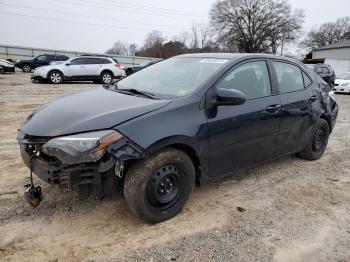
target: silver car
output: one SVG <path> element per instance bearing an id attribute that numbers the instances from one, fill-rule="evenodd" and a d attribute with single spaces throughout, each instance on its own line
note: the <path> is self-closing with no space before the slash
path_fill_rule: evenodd
<path id="1" fill-rule="evenodd" d="M 64 62 L 56 64 L 52 64 L 47 66 L 40 67 L 34 70 L 31 77 L 33 81 L 47 81 L 54 84 L 59 84 L 65 81 L 93 81 L 96 83 L 110 84 L 114 78 L 119 78 L 125 76 L 125 74 L 117 60 L 113 58 L 107 57 L 90 56 L 88 57 L 78 57 L 72 58 Z"/>

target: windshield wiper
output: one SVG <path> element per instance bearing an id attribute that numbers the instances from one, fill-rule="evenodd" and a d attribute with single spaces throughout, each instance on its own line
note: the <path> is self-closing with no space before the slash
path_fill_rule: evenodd
<path id="1" fill-rule="evenodd" d="M 131 89 L 117 89 L 115 90 L 116 92 L 132 94 L 137 94 L 145 96 L 152 99 L 158 99 L 153 93 L 140 90 L 136 89 L 129 88 Z"/>

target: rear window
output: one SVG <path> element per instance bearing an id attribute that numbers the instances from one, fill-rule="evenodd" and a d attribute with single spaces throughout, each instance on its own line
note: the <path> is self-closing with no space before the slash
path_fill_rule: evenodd
<path id="1" fill-rule="evenodd" d="M 326 67 L 322 67 L 322 72 L 325 74 L 329 74 L 330 72 L 330 70 Z"/>

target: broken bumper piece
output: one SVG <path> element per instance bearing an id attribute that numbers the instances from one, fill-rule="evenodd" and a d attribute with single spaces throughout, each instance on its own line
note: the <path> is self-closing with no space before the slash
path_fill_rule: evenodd
<path id="1" fill-rule="evenodd" d="M 25 164 L 30 168 L 30 160 L 33 156 L 32 165 L 32 172 L 44 181 L 52 185 L 56 185 L 61 189 L 65 191 L 77 191 L 81 199 L 87 198 L 92 195 L 95 196 L 109 195 L 117 192 L 118 184 L 121 176 L 120 166 L 127 166 L 128 160 L 136 159 L 144 157 L 144 151 L 138 146 L 124 137 L 123 137 L 116 142 L 108 145 L 96 162 L 64 163 L 56 156 L 47 154 L 47 150 L 43 150 L 44 145 L 51 139 L 36 137 L 32 137 L 21 134 L 18 138 L 22 158 Z"/>

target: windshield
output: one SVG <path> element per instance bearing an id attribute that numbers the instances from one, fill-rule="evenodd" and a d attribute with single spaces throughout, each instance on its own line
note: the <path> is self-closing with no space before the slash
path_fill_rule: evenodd
<path id="1" fill-rule="evenodd" d="M 228 61 L 227 59 L 207 58 L 173 58 L 157 63 L 142 70 L 122 80 L 117 83 L 119 90 L 128 89 L 135 89 L 147 92 L 162 96 L 167 96 L 178 97 L 185 96 L 191 93 L 195 90 L 211 76 L 216 72 Z"/>
<path id="2" fill-rule="evenodd" d="M 350 80 L 350 72 L 346 73 L 340 75 L 335 78 L 345 80 Z"/>

